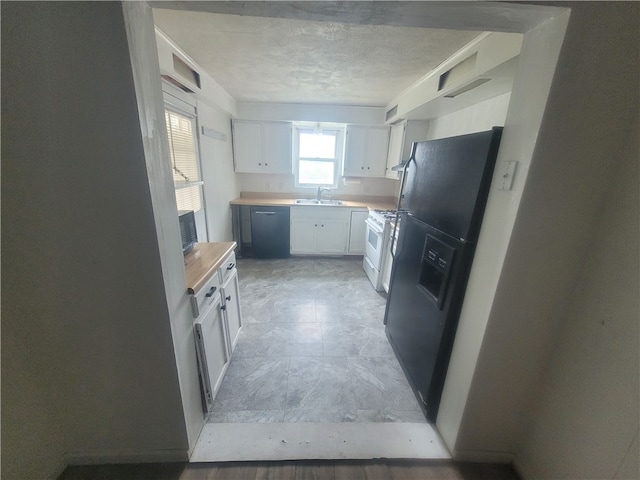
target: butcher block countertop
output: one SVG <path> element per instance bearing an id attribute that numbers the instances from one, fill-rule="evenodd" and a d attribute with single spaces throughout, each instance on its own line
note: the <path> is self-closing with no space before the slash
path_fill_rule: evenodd
<path id="1" fill-rule="evenodd" d="M 212 243 L 199 243 L 184 257 L 188 294 L 196 294 L 216 272 L 218 268 L 222 265 L 224 261 L 236 248 L 236 242 L 216 242 Z"/>
<path id="2" fill-rule="evenodd" d="M 242 192 L 240 197 L 230 201 L 230 205 L 261 206 L 296 206 L 315 207 L 319 205 L 296 204 L 294 199 L 303 198 L 316 198 L 311 196 L 301 194 L 296 196 L 295 194 L 275 194 L 251 192 Z M 342 201 L 343 205 L 320 205 L 326 207 L 329 206 L 333 208 L 362 208 L 388 210 L 396 210 L 396 200 L 392 197 L 358 196 L 351 196 L 329 195 L 325 193 L 323 199 L 331 198 Z"/>

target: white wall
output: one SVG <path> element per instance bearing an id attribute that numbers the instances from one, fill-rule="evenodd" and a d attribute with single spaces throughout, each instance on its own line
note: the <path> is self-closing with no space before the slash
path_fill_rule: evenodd
<path id="1" fill-rule="evenodd" d="M 571 307 L 569 300 L 580 280 L 585 260 L 604 247 L 593 242 L 609 192 L 621 159 L 620 145 L 626 141 L 629 127 L 638 110 L 638 63 L 628 61 L 638 56 L 638 5 L 634 3 L 577 2 L 571 4 L 571 15 L 528 173 L 486 328 L 455 444 L 457 456 L 469 458 L 480 452 L 497 456 L 517 453 L 521 442 L 529 436 L 538 396 L 544 389 L 548 363 Z M 527 92 L 513 90 L 507 120 L 507 133 L 512 113 L 531 114 L 520 102 L 537 86 L 530 84 Z M 606 452 L 591 447 L 571 461 L 589 463 L 588 455 L 598 457 Z M 550 396 L 548 409 L 563 411 L 558 397 Z M 600 290 L 601 301 L 608 301 L 606 294 L 614 285 L 603 284 Z M 559 451 L 572 448 L 566 443 L 572 440 L 557 438 Z M 589 368 L 593 359 L 581 356 L 579 368 Z M 455 407 L 457 391 L 451 387 L 448 397 Z M 609 407 L 614 410 L 629 399 L 620 399 Z M 469 319 L 478 319 L 481 312 L 469 312 Z M 457 340 L 455 348 L 464 350 L 467 345 Z M 615 434 L 626 440 L 627 433 L 619 430 Z M 541 36 L 542 47 L 548 44 L 548 37 Z M 636 297 L 638 288 L 627 285 Z M 590 396 L 580 404 L 593 404 Z M 548 475 L 555 478 L 561 475 L 561 470 Z M 535 70 L 527 80 L 535 79 Z"/>
<path id="2" fill-rule="evenodd" d="M 188 452 L 194 446 L 204 422 L 192 327 L 193 317 L 186 286 L 186 281 L 177 214 L 174 185 L 165 120 L 165 111 L 159 71 L 155 32 L 150 7 L 144 2 L 123 2 L 122 5 L 127 32 L 128 47 L 132 69 L 144 151 L 144 156 L 157 236 L 164 287 L 165 303 L 168 307 L 175 365 L 177 369 L 177 380 L 180 390 L 182 412 L 178 419 L 186 430 L 186 448 L 183 452 L 183 458 L 187 458 Z M 171 458 L 161 457 L 157 459 L 168 462 Z"/>
<path id="3" fill-rule="evenodd" d="M 478 132 L 489 130 L 494 126 L 504 126 L 511 93 L 510 92 L 484 101 L 472 106 L 450 114 L 434 119 L 429 122 L 429 126 L 427 140 Z"/>
<path id="4" fill-rule="evenodd" d="M 188 448 L 161 265 L 122 10 L 120 2 L 2 3 L 2 398 L 2 477 L 9 479 L 57 478 L 67 455 L 83 454 L 87 457 L 184 458 Z"/>
<path id="5" fill-rule="evenodd" d="M 528 182 L 528 173 L 542 120 L 547 96 L 551 85 L 569 14 L 565 12 L 525 33 L 518 67 L 510 99 L 493 181 L 494 186 L 503 161 L 514 160 L 519 162 L 511 191 L 502 191 L 493 186 L 490 191 L 458 326 L 436 423 L 448 446 L 457 458 L 487 461 L 510 461 L 515 447 L 514 435 L 505 430 L 496 431 L 496 437 L 503 441 L 497 449 L 493 443 L 481 441 L 484 430 L 490 431 L 494 424 L 518 425 L 518 404 L 505 406 L 495 412 L 504 416 L 500 420 L 480 425 L 482 415 L 466 418 L 466 410 L 480 400 L 471 391 L 472 382 L 477 373 L 477 363 L 482 348 L 494 338 L 500 343 L 503 337 L 486 331 L 500 287 L 499 282 L 512 235 L 513 227 L 517 220 L 519 206 Z M 495 377 L 500 379 L 511 362 L 495 367 Z M 475 434 L 480 438 L 472 446 L 460 440 Z M 531 357 L 521 357 L 522 363 L 531 364 Z M 513 293 L 513 299 L 517 304 L 520 294 Z M 534 347 L 529 353 L 537 354 Z"/>
<path id="6" fill-rule="evenodd" d="M 609 184 L 590 237 L 592 244 L 583 260 L 584 264 L 570 293 L 568 312 L 559 321 L 560 326 L 553 356 L 544 369 L 544 375 L 519 456 L 519 461 L 533 478 L 639 478 L 638 447 L 632 448 L 632 443 L 639 435 L 640 388 L 639 283 L 638 266 L 640 262 L 638 235 L 640 224 L 639 198 L 638 125 L 637 121 L 628 134 L 625 144 L 611 153 L 621 156 L 613 173 L 617 181 Z M 632 469 L 615 476 L 626 457 Z"/>
<path id="7" fill-rule="evenodd" d="M 271 175 L 238 173 L 237 175 L 240 190 L 244 192 L 258 192 L 297 193 L 307 195 L 312 195 L 316 193 L 316 188 L 312 188 L 296 187 L 294 175 Z M 366 178 L 351 180 L 346 185 L 340 177 L 337 188 L 331 190 L 332 194 L 345 195 L 386 196 L 398 196 L 399 181 L 394 179 L 374 178 Z"/>
<path id="8" fill-rule="evenodd" d="M 237 113 L 236 118 L 254 120 L 293 121 L 324 122 L 329 122 L 364 125 L 384 125 L 385 112 L 383 107 L 345 106 L 341 105 L 305 104 L 287 104 L 240 102 L 237 106 Z"/>
<path id="9" fill-rule="evenodd" d="M 231 127 L 230 117 L 228 113 L 209 106 L 200 100 L 197 104 L 202 177 L 204 181 L 204 192 L 209 242 L 232 241 L 231 212 L 229 201 L 239 197 L 240 190 L 237 177 L 234 172 L 233 161 Z M 226 140 L 216 139 L 202 135 L 202 126 L 209 128 L 226 135 Z"/>

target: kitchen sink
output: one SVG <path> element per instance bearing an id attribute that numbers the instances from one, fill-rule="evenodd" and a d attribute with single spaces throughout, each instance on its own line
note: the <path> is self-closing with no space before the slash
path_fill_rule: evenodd
<path id="1" fill-rule="evenodd" d="M 296 199 L 295 202 L 296 204 L 305 205 L 343 205 L 343 202 L 339 200 L 327 200 L 307 199 Z"/>

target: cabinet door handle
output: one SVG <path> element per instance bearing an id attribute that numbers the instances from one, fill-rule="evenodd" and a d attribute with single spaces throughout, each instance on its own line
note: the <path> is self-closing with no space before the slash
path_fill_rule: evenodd
<path id="1" fill-rule="evenodd" d="M 227 269 L 228 271 L 233 269 L 235 267 L 235 263 L 231 263 L 228 267 L 227 265 L 226 271 Z"/>
<path id="2" fill-rule="evenodd" d="M 209 291 L 209 292 L 205 294 L 205 297 L 209 298 L 210 297 L 214 294 L 217 288 L 218 287 L 212 286 Z"/>
<path id="3" fill-rule="evenodd" d="M 256 214 L 267 215 L 275 215 L 276 213 L 277 212 L 269 211 L 255 211 L 252 213 Z"/>
<path id="4" fill-rule="evenodd" d="M 230 301 L 231 300 L 231 296 L 230 295 L 224 298 L 227 299 L 225 300 Z"/>
<path id="5" fill-rule="evenodd" d="M 220 308 L 221 311 L 225 311 L 226 309 L 226 305 L 222 305 Z"/>

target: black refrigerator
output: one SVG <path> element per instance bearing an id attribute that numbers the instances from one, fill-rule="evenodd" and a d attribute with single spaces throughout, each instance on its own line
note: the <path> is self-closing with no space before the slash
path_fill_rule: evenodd
<path id="1" fill-rule="evenodd" d="M 435 140 L 414 143 L 411 156 L 404 167 L 397 219 L 400 226 L 385 313 L 385 331 L 428 420 L 434 422 L 437 414 L 454 338 L 491 182 L 503 127 L 495 127 L 489 131 Z"/>

